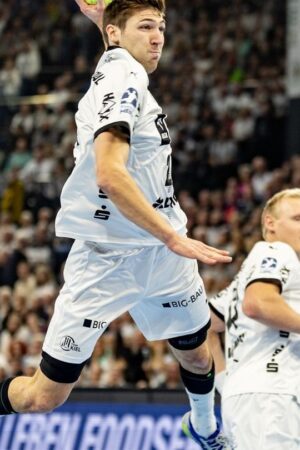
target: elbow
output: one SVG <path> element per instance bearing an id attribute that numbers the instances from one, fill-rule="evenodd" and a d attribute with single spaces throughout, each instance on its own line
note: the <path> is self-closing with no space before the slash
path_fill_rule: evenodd
<path id="1" fill-rule="evenodd" d="M 97 170 L 96 176 L 96 180 L 98 188 L 102 190 L 106 193 L 109 193 L 107 192 L 110 187 L 111 183 L 110 179 L 108 175 L 104 173 L 104 174 L 98 171 Z"/>
<path id="2" fill-rule="evenodd" d="M 109 195 L 113 195 L 118 189 L 118 187 L 120 183 L 120 178 L 121 174 L 118 173 L 118 171 L 104 169 L 101 170 L 97 170 L 96 177 L 96 181 L 98 186 L 105 194 Z"/>
<path id="3" fill-rule="evenodd" d="M 256 299 L 252 298 L 248 298 L 246 297 L 243 302 L 242 305 L 242 310 L 245 315 L 246 316 L 252 319 L 257 320 L 260 316 L 260 312 L 259 301 Z"/>

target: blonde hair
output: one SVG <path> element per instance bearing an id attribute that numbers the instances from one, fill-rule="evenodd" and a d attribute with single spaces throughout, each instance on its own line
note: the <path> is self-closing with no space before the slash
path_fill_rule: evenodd
<path id="1" fill-rule="evenodd" d="M 262 214 L 261 220 L 262 230 L 262 235 L 265 240 L 266 238 L 267 230 L 265 226 L 265 218 L 268 214 L 276 218 L 278 217 L 278 211 L 277 209 L 280 202 L 285 199 L 300 199 L 300 188 L 289 188 L 291 189 L 286 189 L 279 192 L 272 196 L 267 202 L 263 209 Z"/>

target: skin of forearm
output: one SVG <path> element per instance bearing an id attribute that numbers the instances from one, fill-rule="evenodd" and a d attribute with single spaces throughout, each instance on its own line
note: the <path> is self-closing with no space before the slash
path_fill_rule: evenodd
<path id="1" fill-rule="evenodd" d="M 259 297 L 250 299 L 244 300 L 243 309 L 244 313 L 249 317 L 263 324 L 276 329 L 283 330 L 296 333 L 300 333 L 300 314 L 296 313 L 286 302 L 280 294 L 273 293 L 271 296 L 260 299 Z"/>
<path id="2" fill-rule="evenodd" d="M 166 243 L 176 234 L 173 229 L 159 213 L 155 211 L 130 175 L 126 168 L 116 165 L 116 167 L 110 167 L 109 174 L 101 179 L 100 176 L 100 185 L 102 190 L 107 194 L 109 198 L 125 217 L 163 242 Z"/>

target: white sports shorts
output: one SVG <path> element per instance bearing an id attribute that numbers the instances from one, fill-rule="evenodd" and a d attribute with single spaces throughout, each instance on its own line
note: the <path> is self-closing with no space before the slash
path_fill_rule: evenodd
<path id="1" fill-rule="evenodd" d="M 90 357 L 98 339 L 112 321 L 128 310 L 141 331 L 148 340 L 161 340 L 194 333 L 206 325 L 210 318 L 210 314 L 202 280 L 198 273 L 197 261 L 175 255 L 165 245 L 132 249 L 119 248 L 90 242 L 75 241 L 67 259 L 64 271 L 65 283 L 56 301 L 54 313 L 47 332 L 43 348 L 52 357 L 65 362 L 80 364 Z"/>
<path id="2" fill-rule="evenodd" d="M 296 397 L 291 395 L 254 393 L 256 394 L 246 394 L 233 396 L 226 399 L 222 402 L 222 413 L 224 432 L 232 441 L 235 445 L 234 449 L 241 450 L 300 450 L 300 405 L 297 401 Z"/>

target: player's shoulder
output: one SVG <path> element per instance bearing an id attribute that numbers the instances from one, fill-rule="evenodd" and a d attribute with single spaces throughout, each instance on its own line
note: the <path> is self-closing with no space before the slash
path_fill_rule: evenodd
<path id="1" fill-rule="evenodd" d="M 291 259 L 298 260 L 298 257 L 294 249 L 288 244 L 284 242 L 280 241 L 269 242 L 265 241 L 258 241 L 254 246 L 249 255 L 263 257 L 264 255 L 269 256 L 275 255 L 280 256 L 285 259 Z"/>
<path id="2" fill-rule="evenodd" d="M 141 64 L 126 50 L 117 46 L 109 47 L 105 53 L 102 56 L 96 69 L 103 71 L 102 72 L 111 74 L 119 79 L 123 76 L 133 76 L 138 78 L 148 85 L 148 76 L 146 71 L 142 64 Z"/>

